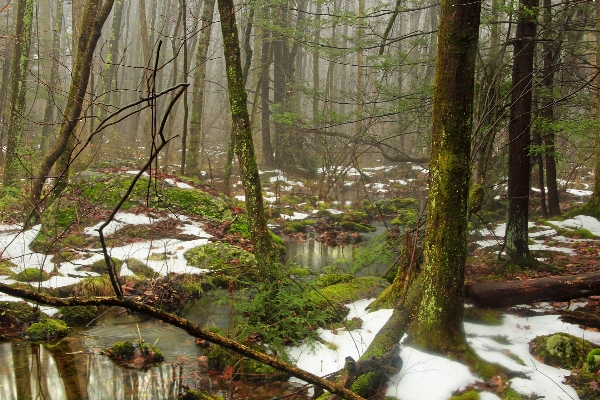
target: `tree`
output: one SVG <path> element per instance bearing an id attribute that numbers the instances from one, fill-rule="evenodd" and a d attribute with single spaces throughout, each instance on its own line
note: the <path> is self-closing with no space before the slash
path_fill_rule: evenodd
<path id="1" fill-rule="evenodd" d="M 534 49 L 536 32 L 537 0 L 520 0 L 518 20 L 514 42 L 514 55 L 512 79 L 512 94 L 509 129 L 508 194 L 508 209 L 505 239 L 507 253 L 513 263 L 522 267 L 532 262 L 528 245 L 529 190 L 530 184 L 530 138 Z"/>
<path id="2" fill-rule="evenodd" d="M 34 0 L 19 0 L 17 4 L 16 25 L 15 32 L 16 42 L 14 48 L 11 71 L 12 71 L 9 119 L 10 134 L 7 141 L 7 154 L 4 169 L 4 175 L 3 182 L 4 188 L 16 188 L 20 186 L 24 140 L 24 120 L 26 87 L 25 80 L 28 70 L 31 41 Z"/>
<path id="3" fill-rule="evenodd" d="M 221 19 L 221 30 L 223 39 L 230 109 L 232 120 L 232 133 L 235 137 L 235 152 L 239 160 L 248 216 L 248 227 L 254 246 L 254 252 L 265 266 L 264 271 L 268 277 L 271 268 L 278 260 L 264 213 L 260 180 L 255 155 L 247 103 L 247 96 L 241 61 L 239 38 L 235 15 L 235 8 L 232 0 L 218 0 L 218 8 Z"/>
<path id="4" fill-rule="evenodd" d="M 33 181 L 30 199 L 33 209 L 37 210 L 41 198 L 43 186 L 52 168 L 57 161 L 68 149 L 68 144 L 74 134 L 76 126 L 81 114 L 91 71 L 91 65 L 97 42 L 100 37 L 103 25 L 110 13 L 114 0 L 106 0 L 99 9 L 100 0 L 87 0 L 82 20 L 82 27 L 73 69 L 73 76 L 69 91 L 67 102 L 61 122 L 57 140 L 51 151 L 44 159 L 36 176 Z M 61 176 L 67 171 L 63 169 L 57 172 Z"/>
<path id="5" fill-rule="evenodd" d="M 433 100 L 433 118 L 428 203 L 422 274 L 422 296 L 410 330 L 414 343 L 426 349 L 456 356 L 457 352 L 464 352 L 467 347 L 463 328 L 464 278 L 467 244 L 467 207 L 471 170 L 470 159 L 475 60 L 478 40 L 481 2 L 464 0 L 442 0 L 438 37 L 438 51 Z"/>

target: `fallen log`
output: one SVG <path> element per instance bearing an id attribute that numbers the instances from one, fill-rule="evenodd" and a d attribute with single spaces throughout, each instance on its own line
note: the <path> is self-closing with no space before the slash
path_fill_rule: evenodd
<path id="1" fill-rule="evenodd" d="M 542 301 L 566 301 L 577 298 L 600 294 L 600 273 L 569 276 L 561 276 L 531 279 L 522 281 L 476 283 L 466 287 L 466 298 L 479 307 L 499 308 Z"/>

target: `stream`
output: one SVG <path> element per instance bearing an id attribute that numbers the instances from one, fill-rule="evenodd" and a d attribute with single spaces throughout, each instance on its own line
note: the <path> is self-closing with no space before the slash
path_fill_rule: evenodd
<path id="1" fill-rule="evenodd" d="M 205 363 L 200 358 L 203 349 L 195 344 L 195 339 L 179 329 L 141 315 L 127 313 L 120 309 L 111 309 L 86 328 L 73 328 L 69 336 L 55 344 L 36 344 L 26 340 L 13 340 L 0 342 L 0 398 L 6 400 L 41 399 L 49 400 L 152 399 L 177 399 L 185 386 L 192 388 L 200 386 L 211 393 L 220 395 L 227 399 L 263 399 L 298 392 L 298 385 L 286 382 L 253 385 L 246 382 L 229 381 L 209 376 Z M 145 372 L 119 366 L 100 353 L 102 349 L 120 341 L 137 339 L 141 336 L 147 343 L 158 345 L 165 357 L 165 362 Z M 353 246 L 327 246 L 315 240 L 316 234 L 309 234 L 303 243 L 287 242 L 288 259 L 304 267 L 317 271 L 339 259 L 351 260 Z M 218 294 L 209 293 L 196 302 L 188 304 L 180 315 L 201 326 L 214 326 L 227 327 L 231 321 L 231 309 L 219 305 Z M 364 236 L 365 242 L 385 229 L 383 223 L 376 223 L 377 231 Z M 305 399 L 305 396 L 290 396 L 296 399 Z"/>

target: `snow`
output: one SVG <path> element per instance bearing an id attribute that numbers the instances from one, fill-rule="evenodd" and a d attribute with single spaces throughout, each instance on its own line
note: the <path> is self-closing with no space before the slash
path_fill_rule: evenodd
<path id="1" fill-rule="evenodd" d="M 569 189 L 566 189 L 566 192 L 572 194 L 576 196 L 583 197 L 590 196 L 594 193 L 592 191 L 588 190 Z"/>
<path id="2" fill-rule="evenodd" d="M 143 214 L 136 214 L 124 212 L 118 212 L 110 223 L 104 228 L 103 232 L 105 236 L 109 236 L 125 226 L 130 225 L 149 225 L 161 220 L 159 219 L 155 219 Z M 84 228 L 84 233 L 91 236 L 99 236 L 98 228 L 105 222 L 103 221 L 91 227 Z"/>
<path id="3" fill-rule="evenodd" d="M 171 185 L 175 186 L 179 188 L 186 189 L 190 189 L 194 188 L 190 185 L 183 182 L 179 182 L 169 178 L 168 178 L 164 180 L 166 181 L 165 182 Z"/>
<path id="4" fill-rule="evenodd" d="M 303 220 L 309 217 L 309 214 L 296 212 L 294 210 L 293 215 L 288 215 L 282 214 L 282 217 L 287 220 Z"/>
<path id="5" fill-rule="evenodd" d="M 597 236 L 600 236 L 600 222 L 596 218 L 584 215 L 580 215 L 563 221 L 552 221 L 552 224 L 564 228 L 571 229 L 575 229 L 584 228 L 588 230 Z"/>

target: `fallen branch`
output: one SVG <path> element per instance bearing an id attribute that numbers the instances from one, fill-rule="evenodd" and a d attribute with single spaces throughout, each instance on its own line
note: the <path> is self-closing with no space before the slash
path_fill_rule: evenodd
<path id="1" fill-rule="evenodd" d="M 157 319 L 182 329 L 193 336 L 207 340 L 236 352 L 240 354 L 258 361 L 310 383 L 323 388 L 348 400 L 364 400 L 364 398 L 332 382 L 289 364 L 271 355 L 264 354 L 245 346 L 230 339 L 203 329 L 187 320 L 175 315 L 127 298 L 109 297 L 80 298 L 76 297 L 62 298 L 48 296 L 25 289 L 16 288 L 0 283 L 0 292 L 49 306 L 62 307 L 99 305 L 110 306 L 117 306 L 129 309 Z"/>

